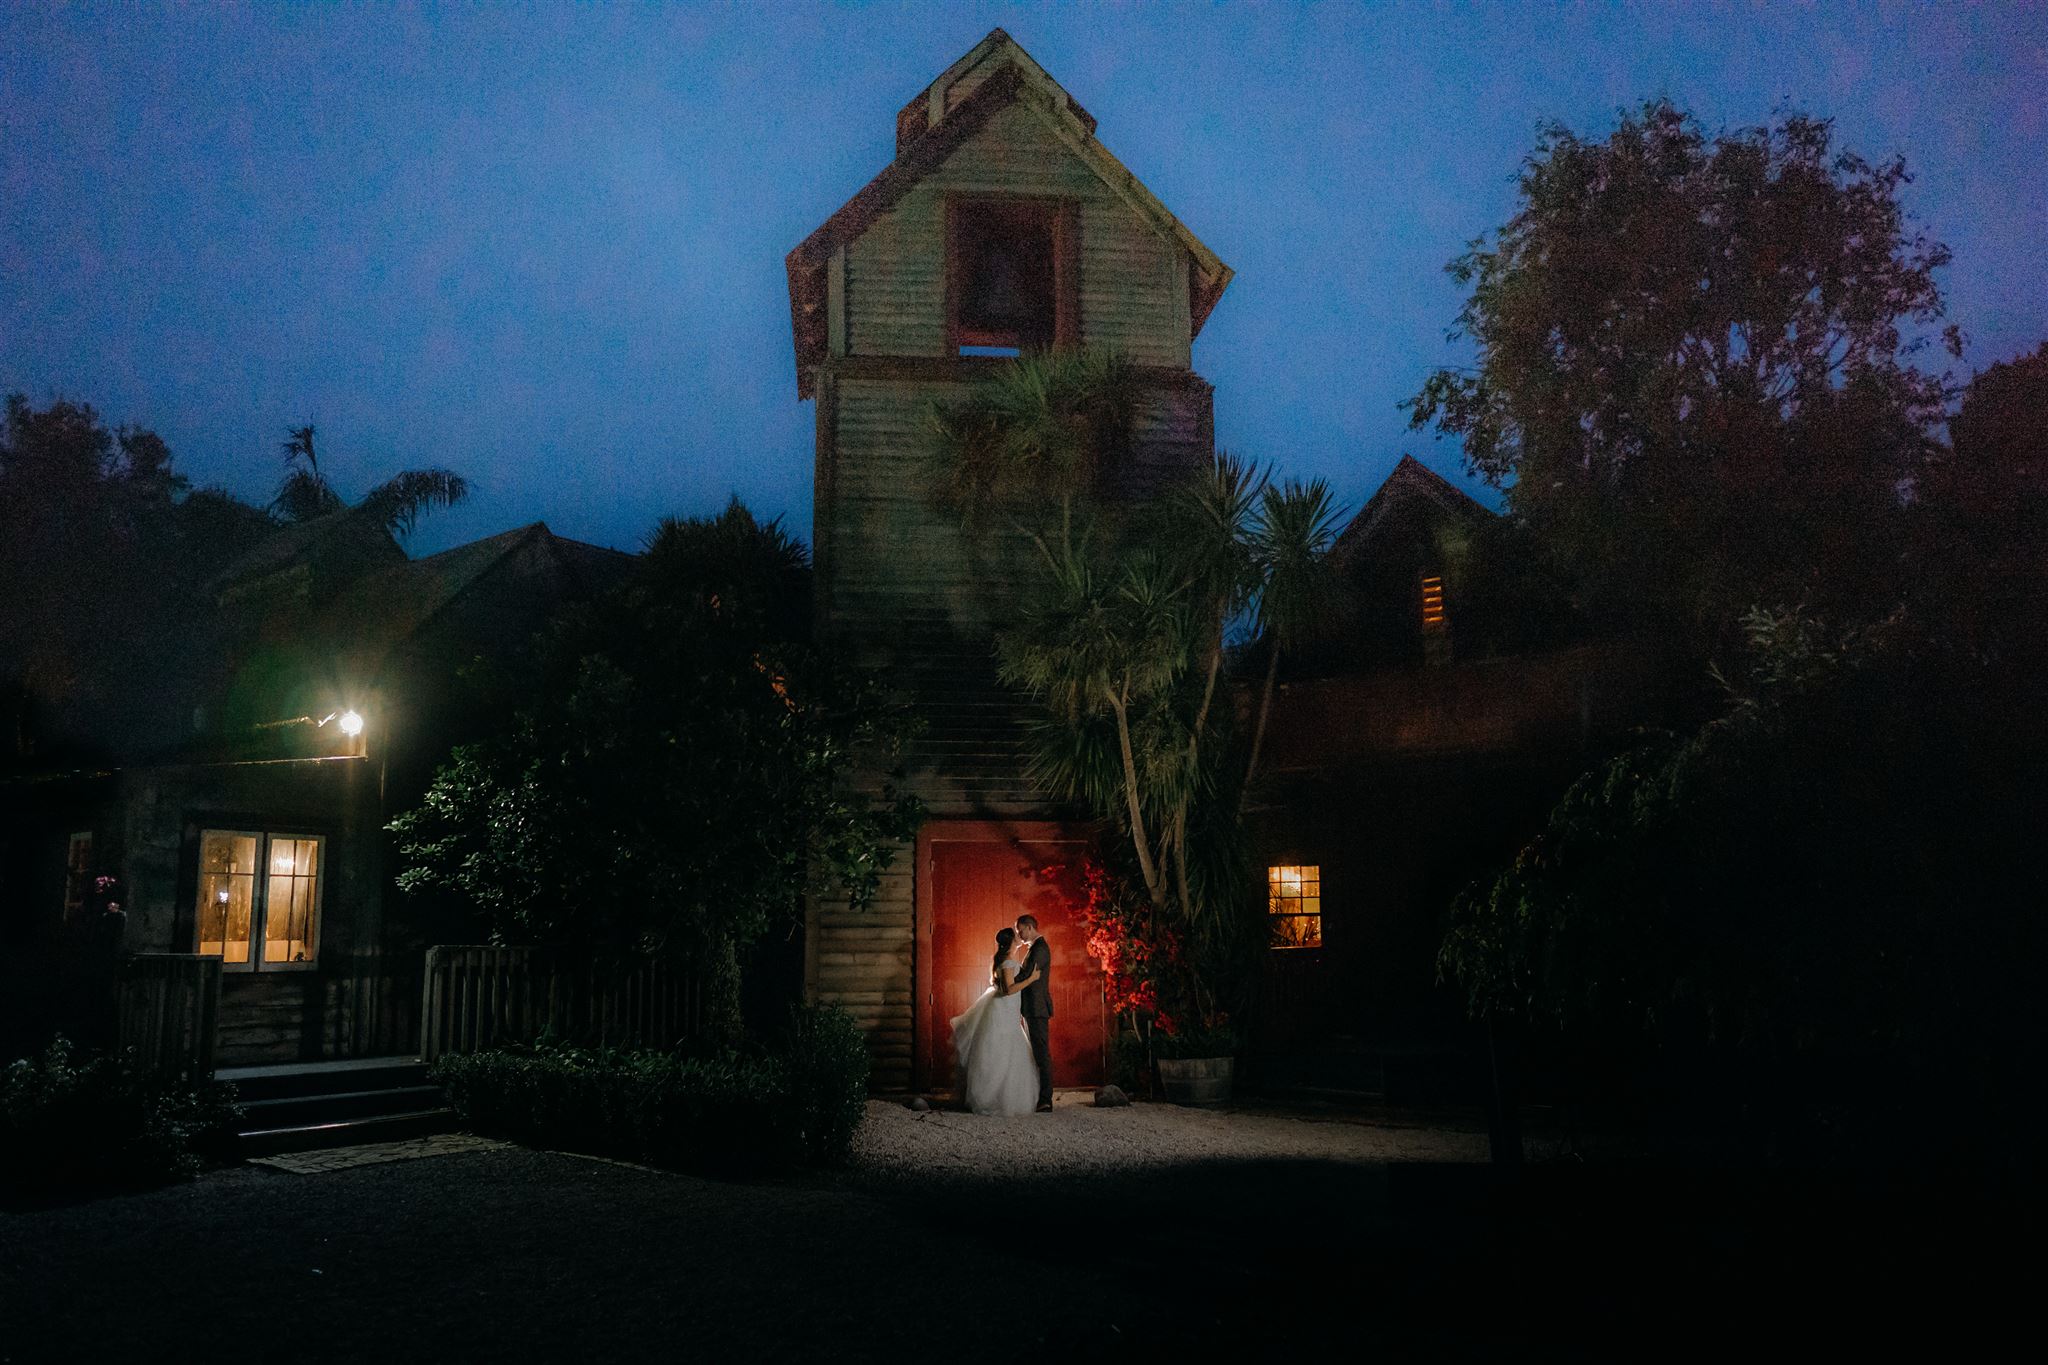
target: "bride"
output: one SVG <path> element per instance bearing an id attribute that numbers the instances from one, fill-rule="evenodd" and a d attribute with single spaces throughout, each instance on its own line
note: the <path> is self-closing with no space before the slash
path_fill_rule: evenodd
<path id="1" fill-rule="evenodd" d="M 1018 978 L 1023 963 L 1010 955 L 1016 940 L 1015 929 L 1005 927 L 997 932 L 990 987 L 961 1015 L 951 1021 L 963 1097 L 973 1113 L 1006 1116 L 1028 1115 L 1037 1108 L 1038 1090 L 1036 1065 L 1021 1021 L 1019 991 L 1036 979 L 1036 972 Z"/>

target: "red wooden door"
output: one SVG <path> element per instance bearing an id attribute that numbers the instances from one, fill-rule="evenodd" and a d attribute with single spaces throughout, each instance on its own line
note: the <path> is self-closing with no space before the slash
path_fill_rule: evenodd
<path id="1" fill-rule="evenodd" d="M 1105 1077 L 1105 1015 L 1099 964 L 1083 950 L 1083 933 L 1075 910 L 1083 901 L 1081 866 L 1086 842 L 1053 826 L 1006 827 L 963 824 L 928 826 L 921 851 L 920 948 L 925 950 L 919 973 L 918 1060 L 926 1089 L 957 1089 L 950 1023 L 986 989 L 997 933 L 1025 912 L 1036 916 L 1051 953 L 1052 1018 L 1049 1039 L 1056 1087 L 1100 1085 Z"/>

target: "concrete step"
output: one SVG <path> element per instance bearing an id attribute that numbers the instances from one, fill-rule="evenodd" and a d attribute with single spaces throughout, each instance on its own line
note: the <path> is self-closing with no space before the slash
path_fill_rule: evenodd
<path id="1" fill-rule="evenodd" d="M 439 1087 L 430 1083 L 335 1093 L 306 1093 L 243 1101 L 246 1114 L 242 1124 L 244 1131 L 308 1126 L 390 1114 L 420 1112 L 445 1107 L 445 1100 Z"/>
<path id="2" fill-rule="evenodd" d="M 248 1130 L 239 1134 L 239 1152 L 244 1158 L 399 1140 L 451 1131 L 460 1127 L 454 1112 L 446 1107 L 420 1111 L 379 1114 L 327 1122 Z"/>
<path id="3" fill-rule="evenodd" d="M 419 1086 L 427 1083 L 427 1066 L 417 1057 L 398 1056 L 259 1066 L 221 1067 L 216 1073 L 217 1078 L 235 1084 L 239 1097 L 246 1103 L 299 1096 L 358 1092 Z"/>
<path id="4" fill-rule="evenodd" d="M 246 1157 L 393 1140 L 447 1130 L 457 1125 L 440 1089 L 428 1080 L 428 1068 L 416 1057 L 401 1056 L 219 1069 L 217 1078 L 233 1083 L 246 1113 L 240 1124 L 240 1149 Z"/>

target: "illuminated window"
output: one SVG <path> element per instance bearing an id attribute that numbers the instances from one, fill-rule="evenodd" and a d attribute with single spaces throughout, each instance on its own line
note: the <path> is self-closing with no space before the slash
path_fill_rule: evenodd
<path id="1" fill-rule="evenodd" d="M 1424 632 L 1434 632 L 1446 629 L 1448 624 L 1442 576 L 1438 575 L 1426 575 L 1421 578 L 1421 622 Z"/>
<path id="2" fill-rule="evenodd" d="M 1274 949 L 1316 948 L 1322 946 L 1320 870 L 1316 865 L 1269 866 L 1269 945 Z"/>
<path id="3" fill-rule="evenodd" d="M 948 317 L 951 350 L 962 355 L 1002 355 L 1073 342 L 1075 316 L 1072 211 L 1064 201 L 1048 199 L 993 199 L 961 198 L 949 204 Z"/>
<path id="4" fill-rule="evenodd" d="M 71 834 L 68 841 L 65 868 L 64 910 L 67 916 L 75 915 L 83 909 L 91 882 L 91 871 L 93 835 L 90 831 Z"/>
<path id="5" fill-rule="evenodd" d="M 311 966 L 317 957 L 324 838 L 310 835 L 210 830 L 202 835 L 197 902 L 197 953 L 221 957 L 226 967 L 242 970 L 301 968 Z"/>

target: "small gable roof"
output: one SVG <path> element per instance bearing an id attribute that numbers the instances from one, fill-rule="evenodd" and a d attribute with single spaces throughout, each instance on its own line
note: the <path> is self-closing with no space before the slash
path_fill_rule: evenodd
<path id="1" fill-rule="evenodd" d="M 1086 166 L 1148 221 L 1189 252 L 1192 335 L 1199 332 L 1234 273 L 1157 199 L 1094 135 L 1096 121 L 1003 30 L 997 27 L 908 103 L 897 115 L 897 158 L 786 256 L 799 398 L 812 396 L 812 371 L 826 353 L 827 270 L 834 250 L 858 237 L 1001 110 L 1021 102 L 1040 113 Z"/>
<path id="2" fill-rule="evenodd" d="M 1349 559 L 1361 553 L 1398 510 L 1420 503 L 1458 520 L 1473 521 L 1492 518 L 1494 513 L 1410 455 L 1404 454 L 1381 486 L 1339 536 L 1331 553 L 1340 559 Z"/>

